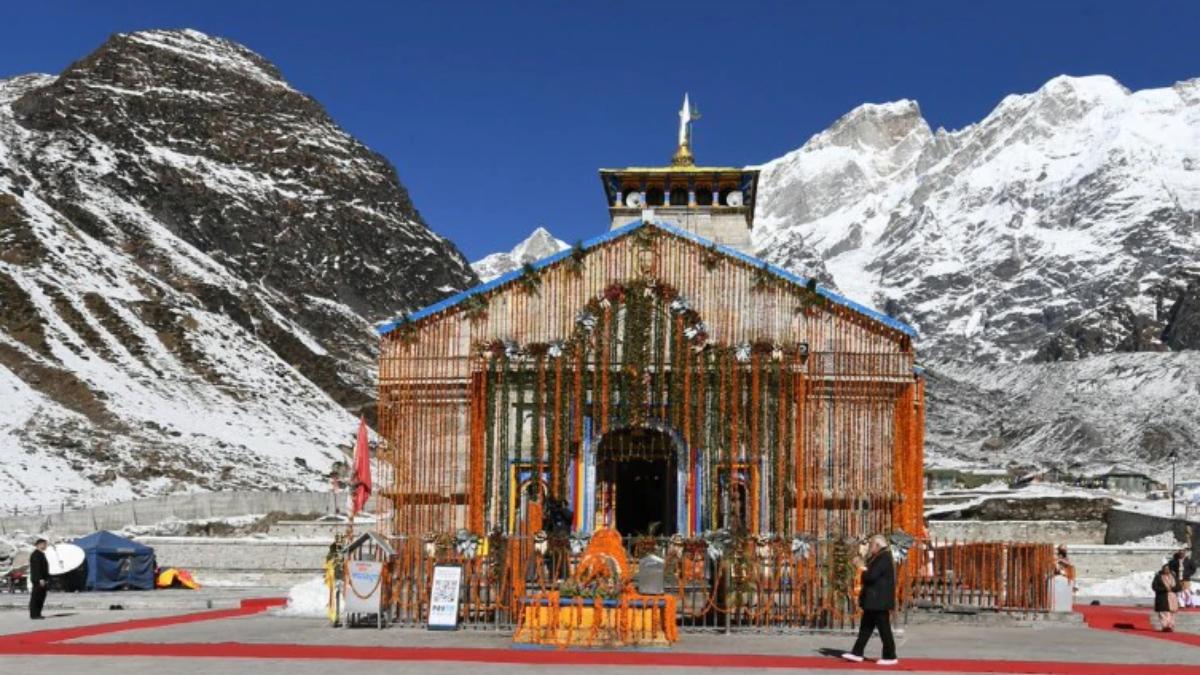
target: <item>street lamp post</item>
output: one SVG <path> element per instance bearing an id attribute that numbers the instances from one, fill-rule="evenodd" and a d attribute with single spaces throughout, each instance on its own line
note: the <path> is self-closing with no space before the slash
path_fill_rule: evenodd
<path id="1" fill-rule="evenodd" d="M 1170 489 L 1171 503 L 1171 514 L 1173 518 L 1176 514 L 1176 487 L 1175 489 L 1176 479 L 1177 451 L 1173 449 L 1169 456 L 1172 462 L 1172 468 Z"/>

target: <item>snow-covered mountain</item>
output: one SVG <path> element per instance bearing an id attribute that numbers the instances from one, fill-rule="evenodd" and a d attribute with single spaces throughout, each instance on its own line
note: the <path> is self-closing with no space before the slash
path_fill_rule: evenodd
<path id="1" fill-rule="evenodd" d="M 355 430 L 355 412 L 373 413 L 376 343 L 372 323 L 432 302 L 478 280 L 454 245 L 428 230 L 389 163 L 337 127 L 317 102 L 292 88 L 268 61 L 240 45 L 192 31 L 149 31 L 116 36 L 57 76 L 33 75 L 0 80 L 0 443 L 0 508 L 66 501 L 85 502 L 172 490 L 316 486 Z"/>
<path id="2" fill-rule="evenodd" d="M 501 275 L 520 268 L 524 265 L 569 248 L 568 244 L 555 238 L 545 227 L 538 227 L 533 233 L 510 251 L 493 253 L 471 264 L 472 268 L 483 282 L 489 281 Z"/>
<path id="3" fill-rule="evenodd" d="M 819 277 L 851 296 L 909 322 L 921 332 L 920 353 L 931 368 L 930 447 L 937 461 L 1047 462 L 1097 469 L 1118 462 L 1161 474 L 1169 451 L 1200 448 L 1200 415 L 1196 415 L 1198 353 L 1169 353 L 1200 349 L 1200 78 L 1169 87 L 1131 92 L 1110 77 L 1057 77 L 1032 94 L 1008 96 L 982 121 L 957 131 L 931 130 L 914 101 L 859 106 L 795 151 L 762 166 L 754 244 L 767 260 Z M 1184 460 L 1200 466 L 1200 456 Z"/>

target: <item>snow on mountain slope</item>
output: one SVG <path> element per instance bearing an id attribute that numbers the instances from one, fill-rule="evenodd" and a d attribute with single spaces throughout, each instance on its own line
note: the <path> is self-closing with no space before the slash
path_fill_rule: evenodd
<path id="1" fill-rule="evenodd" d="M 373 414 L 376 344 L 371 325 L 475 283 L 477 278 L 453 245 L 427 229 L 389 163 L 338 128 L 315 101 L 290 87 L 271 64 L 241 45 L 193 31 L 151 31 L 116 36 L 56 77 L 35 75 L 0 81 L 0 406 L 0 508 L 66 501 L 81 503 L 175 490 L 316 486 L 353 435 L 357 410 Z"/>
<path id="2" fill-rule="evenodd" d="M 1191 449 L 1200 446 L 1200 351 L 1155 353 L 1117 353 L 1052 363 L 1024 363 L 1001 366 L 952 362 L 932 363 L 928 371 L 927 450 L 934 464 L 982 466 L 1057 466 L 1075 473 L 1097 473 L 1120 467 L 1164 477 L 1170 472 L 1169 454 L 1173 449 L 1180 452 L 1180 465 L 1185 471 L 1197 471 L 1197 461 Z"/>
<path id="3" fill-rule="evenodd" d="M 823 265 L 822 278 L 851 296 L 911 323 L 921 332 L 920 353 L 931 367 L 931 400 L 954 407 L 957 413 L 939 416 L 931 401 L 931 441 L 936 456 L 987 458 L 979 443 L 1013 462 L 1041 459 L 1095 465 L 1161 463 L 1169 449 L 1195 448 L 1200 440 L 1200 421 L 1184 412 L 1195 380 L 1183 376 L 1191 357 L 1139 355 L 1145 368 L 1162 376 L 1171 395 L 1144 396 L 1134 391 L 1116 408 L 1117 397 L 1090 398 L 1127 374 L 1123 353 L 1200 349 L 1200 79 L 1132 93 L 1109 76 L 1063 77 L 1053 78 L 1035 93 L 1007 97 L 982 121 L 957 131 L 931 130 L 913 101 L 860 106 L 795 151 L 762 166 L 754 244 L 767 260 L 803 272 Z M 960 416 L 983 401 L 994 402 L 993 385 L 1015 372 L 1065 393 L 1060 405 L 1053 396 L 981 406 L 977 416 Z M 1089 357 L 1097 360 L 1074 368 L 1011 364 L 1070 361 Z M 1125 421 L 1119 432 L 1091 434 L 1088 429 L 1111 429 L 1112 416 Z M 1106 407 L 1074 406 L 1066 401 L 1077 395 Z M 1161 426 L 1149 419 L 1156 409 L 1165 411 Z M 991 433 L 1008 419 L 1005 433 Z M 1088 443 L 1065 437 L 1082 433 Z"/>
<path id="4" fill-rule="evenodd" d="M 1199 272 L 1194 251 L 1200 249 L 1200 79 L 1131 94 L 1109 77 L 1058 77 L 1033 94 L 1007 97 L 980 123 L 953 133 L 930 131 L 913 102 L 861 106 L 795 152 L 764 165 L 758 205 L 755 247 L 774 263 L 793 264 L 787 252 L 800 246 L 823 261 L 838 288 L 907 320 L 922 332 L 924 354 L 992 361 L 1071 358 L 1092 353 L 1162 347 L 1170 310 Z"/>
<path id="5" fill-rule="evenodd" d="M 481 280 L 485 282 L 557 252 L 570 248 L 568 244 L 553 237 L 549 231 L 543 227 L 538 227 L 533 233 L 510 251 L 489 254 L 478 261 L 471 263 L 472 268 Z"/>

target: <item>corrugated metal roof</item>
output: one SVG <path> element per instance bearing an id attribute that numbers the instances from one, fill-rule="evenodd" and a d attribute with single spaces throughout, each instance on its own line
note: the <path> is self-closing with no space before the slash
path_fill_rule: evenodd
<path id="1" fill-rule="evenodd" d="M 713 247 L 721 253 L 755 267 L 762 268 L 789 282 L 805 287 L 809 283 L 809 279 L 792 273 L 729 247 L 721 245 L 670 224 L 658 221 L 650 222 L 635 220 L 623 226 L 582 242 L 582 247 L 584 251 L 625 236 L 644 226 L 653 226 L 671 234 L 687 239 L 705 247 Z M 409 321 L 418 321 L 450 308 L 472 296 L 487 292 L 519 279 L 524 272 L 518 269 L 456 294 L 408 315 Z M 905 323 L 818 286 L 817 293 L 834 303 L 848 308 L 914 338 L 918 333 Z M 532 263 L 533 268 L 539 270 L 554 264 L 570 256 L 573 250 L 567 249 Z M 382 336 L 393 330 L 400 324 L 400 320 L 393 320 L 380 325 L 376 331 Z"/>

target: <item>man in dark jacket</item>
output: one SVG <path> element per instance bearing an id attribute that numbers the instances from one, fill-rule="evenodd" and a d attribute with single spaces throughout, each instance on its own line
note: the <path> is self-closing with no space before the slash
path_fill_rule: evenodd
<path id="1" fill-rule="evenodd" d="M 44 539 L 38 539 L 35 545 L 35 550 L 31 553 L 29 570 L 31 587 L 29 610 L 31 620 L 43 620 L 42 611 L 46 598 L 50 579 L 48 562 L 45 553 L 48 542 Z"/>
<path id="2" fill-rule="evenodd" d="M 882 657 L 876 665 L 894 665 L 898 663 L 895 644 L 890 624 L 890 611 L 895 608 L 895 569 L 893 559 L 886 538 L 881 535 L 875 535 L 870 539 L 867 562 L 862 568 L 859 603 L 862 613 L 858 638 L 851 651 L 842 655 L 844 659 L 854 662 L 862 662 L 866 645 L 873 632 L 877 629 L 883 644 Z"/>
<path id="3" fill-rule="evenodd" d="M 1191 578 L 1195 575 L 1197 568 L 1190 555 L 1190 551 L 1185 549 L 1181 549 L 1174 554 L 1169 564 L 1171 571 L 1179 582 L 1190 582 Z"/>

